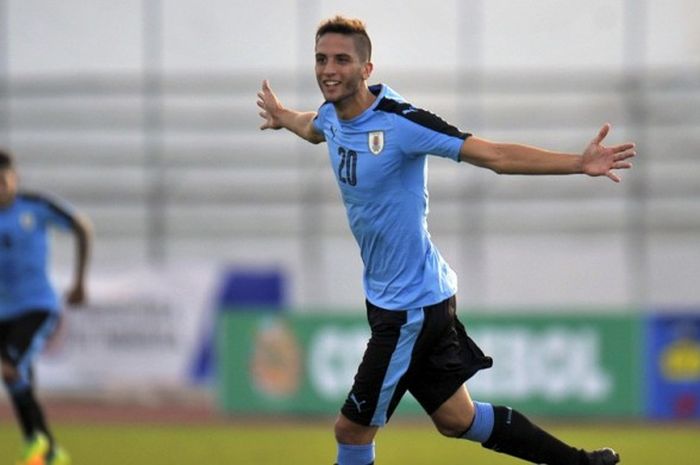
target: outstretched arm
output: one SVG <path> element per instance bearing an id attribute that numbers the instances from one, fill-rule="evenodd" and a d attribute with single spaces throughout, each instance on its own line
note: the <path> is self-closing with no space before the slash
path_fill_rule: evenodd
<path id="1" fill-rule="evenodd" d="M 581 154 L 555 152 L 536 147 L 519 144 L 500 143 L 474 137 L 467 138 L 460 149 L 460 160 L 482 167 L 488 168 L 500 174 L 586 174 L 590 176 L 606 176 L 615 182 L 622 180 L 613 170 L 622 169 L 629 169 L 632 165 L 627 160 L 636 155 L 634 143 L 628 143 L 612 146 L 603 146 L 602 142 L 611 128 L 610 124 L 606 123 Z"/>
<path id="2" fill-rule="evenodd" d="M 81 305 L 86 301 L 85 280 L 92 239 L 92 229 L 89 221 L 85 217 L 76 214 L 73 218 L 73 225 L 72 229 L 76 240 L 76 255 L 73 282 L 67 293 L 66 299 L 68 304 L 75 306 Z"/>
<path id="3" fill-rule="evenodd" d="M 261 130 L 286 128 L 300 137 L 312 143 L 316 144 L 325 141 L 325 137 L 314 128 L 313 121 L 316 116 L 316 112 L 301 112 L 285 108 L 278 99 L 272 90 L 267 80 L 263 80 L 261 91 L 257 93 L 258 99 L 257 104 L 261 109 L 259 114 L 265 121 L 260 128 Z"/>

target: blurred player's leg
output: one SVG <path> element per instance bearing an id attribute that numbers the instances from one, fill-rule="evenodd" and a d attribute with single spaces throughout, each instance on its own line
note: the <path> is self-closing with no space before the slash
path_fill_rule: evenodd
<path id="1" fill-rule="evenodd" d="M 54 446 L 53 450 L 47 454 L 46 465 L 70 465 L 71 461 L 70 457 L 64 449 L 59 446 Z"/>
<path id="2" fill-rule="evenodd" d="M 45 457 L 50 448 L 49 441 L 43 434 L 36 434 L 26 442 L 25 446 L 17 465 L 45 465 Z"/>
<path id="3" fill-rule="evenodd" d="M 46 424 L 42 410 L 35 398 L 31 388 L 16 394 L 11 393 L 10 397 L 23 433 L 26 443 L 19 465 L 44 465 L 70 465 L 70 459 L 65 450 L 56 445 Z M 40 454 L 41 460 L 36 458 Z"/>
<path id="4" fill-rule="evenodd" d="M 12 321 L 3 328 L 3 334 L 1 351 L 2 359 L 2 378 L 12 403 L 19 424 L 27 444 L 24 455 L 37 449 L 45 441 L 49 444 L 45 454 L 47 458 L 52 456 L 55 444 L 51 433 L 48 427 L 41 407 L 34 394 L 32 362 L 44 346 L 46 341 L 55 328 L 57 320 L 55 316 L 47 312 L 38 311 L 29 313 Z"/>
<path id="5" fill-rule="evenodd" d="M 52 436 L 46 424 L 44 416 L 41 408 L 36 400 L 31 386 L 11 385 L 8 388 L 10 396 L 16 415 L 24 436 L 26 440 L 30 440 L 37 433 L 43 433 L 50 443 L 52 440 Z"/>

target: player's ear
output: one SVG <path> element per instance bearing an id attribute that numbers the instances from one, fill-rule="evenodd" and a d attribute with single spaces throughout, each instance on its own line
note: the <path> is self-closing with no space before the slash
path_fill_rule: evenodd
<path id="1" fill-rule="evenodd" d="M 373 70 L 373 63 L 369 62 L 365 62 L 363 66 L 363 77 L 366 81 L 370 76 Z"/>

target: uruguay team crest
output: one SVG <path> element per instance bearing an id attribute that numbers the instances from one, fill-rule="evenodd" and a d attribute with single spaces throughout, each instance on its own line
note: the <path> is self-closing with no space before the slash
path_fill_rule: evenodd
<path id="1" fill-rule="evenodd" d="M 384 131 L 372 131 L 374 132 L 369 132 L 368 137 L 368 141 L 369 149 L 372 154 L 376 155 L 380 154 L 384 147 Z"/>
<path id="2" fill-rule="evenodd" d="M 22 228 L 26 231 L 30 231 L 34 229 L 36 222 L 34 215 L 30 212 L 23 212 L 20 216 L 19 221 Z"/>

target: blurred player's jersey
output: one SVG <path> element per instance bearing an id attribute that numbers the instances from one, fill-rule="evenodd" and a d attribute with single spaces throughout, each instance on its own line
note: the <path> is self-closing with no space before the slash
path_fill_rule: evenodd
<path id="1" fill-rule="evenodd" d="M 56 312 L 61 308 L 48 276 L 48 263 L 49 245 L 47 236 L 49 227 L 53 226 L 63 229 L 70 229 L 73 224 L 73 215 L 71 209 L 55 200 L 39 194 L 19 193 L 12 205 L 4 209 L 0 208 L 0 321 L 16 317 L 28 311 L 41 309 Z"/>
<path id="2" fill-rule="evenodd" d="M 455 294 L 457 290 L 456 275 L 431 242 L 427 227 L 428 200 L 427 181 L 427 153 L 459 161 L 459 150 L 469 134 L 461 132 L 434 114 L 412 106 L 385 84 L 369 87 L 377 97 L 372 106 L 360 115 L 350 120 L 340 120 L 332 103 L 327 102 L 322 105 L 314 122 L 315 129 L 324 134 L 328 147 L 330 159 L 345 205 L 351 230 L 360 247 L 364 268 L 363 283 L 367 299 L 378 307 L 394 310 L 418 308 L 438 303 Z"/>

